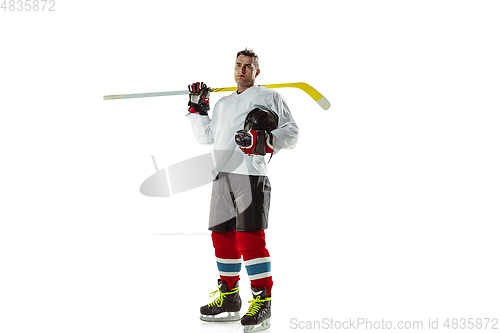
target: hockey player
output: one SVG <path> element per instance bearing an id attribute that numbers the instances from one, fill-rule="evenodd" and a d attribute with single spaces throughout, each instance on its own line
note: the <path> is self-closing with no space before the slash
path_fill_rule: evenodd
<path id="1" fill-rule="evenodd" d="M 213 183 L 209 221 L 209 228 L 212 232 L 212 238 L 219 274 L 218 289 L 209 296 L 219 295 L 216 300 L 200 309 L 201 314 L 200 319 L 206 321 L 235 321 L 240 320 L 239 312 L 242 304 L 239 294 L 239 275 L 242 261 L 241 256 L 250 280 L 253 299 L 247 312 L 241 319 L 245 332 L 252 332 L 266 329 L 270 326 L 272 281 L 269 252 L 266 248 L 265 230 L 268 226 L 268 217 L 271 187 L 267 175 L 266 153 L 276 154 L 281 148 L 295 148 L 299 135 L 298 128 L 283 97 L 273 90 L 255 85 L 255 80 L 260 73 L 258 56 L 251 50 L 246 49 L 237 53 L 234 72 L 234 78 L 238 86 L 237 92 L 222 98 L 215 104 L 212 117 L 208 117 L 210 90 L 204 83 L 194 83 L 189 86 L 190 96 L 188 117 L 197 141 L 202 144 L 213 144 L 214 152 L 224 152 L 225 157 L 218 160 L 215 167 L 217 175 Z"/>

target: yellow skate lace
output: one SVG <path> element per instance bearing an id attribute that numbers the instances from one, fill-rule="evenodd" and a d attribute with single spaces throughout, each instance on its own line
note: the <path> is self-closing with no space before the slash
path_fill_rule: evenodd
<path id="1" fill-rule="evenodd" d="M 271 297 L 266 298 L 261 300 L 259 295 L 257 297 L 248 302 L 248 303 L 252 303 L 251 304 L 246 314 L 251 316 L 256 314 L 259 310 L 263 304 L 264 302 L 272 300 L 271 299 Z"/>
<path id="2" fill-rule="evenodd" d="M 217 290 L 210 293 L 209 296 L 209 297 L 213 297 L 218 291 L 220 293 L 219 297 L 212 302 L 208 304 L 209 307 L 214 306 L 221 307 L 226 296 L 227 295 L 236 293 L 239 289 L 239 287 L 237 287 L 226 293 L 221 292 L 220 289 Z"/>

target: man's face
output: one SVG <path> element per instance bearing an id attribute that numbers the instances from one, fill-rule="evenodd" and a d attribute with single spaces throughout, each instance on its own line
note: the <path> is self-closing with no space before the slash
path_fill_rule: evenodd
<path id="1" fill-rule="evenodd" d="M 255 69 L 253 62 L 253 57 L 243 55 L 239 55 L 236 60 L 234 78 L 236 82 L 240 86 L 249 86 L 253 85 L 256 77 L 260 73 L 260 69 Z"/>

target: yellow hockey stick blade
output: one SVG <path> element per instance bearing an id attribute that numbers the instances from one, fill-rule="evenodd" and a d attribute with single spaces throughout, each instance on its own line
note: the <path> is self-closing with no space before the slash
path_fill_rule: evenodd
<path id="1" fill-rule="evenodd" d="M 331 105 L 329 101 L 321 94 L 318 91 L 308 84 L 303 82 L 300 82 L 296 83 L 274 84 L 267 85 L 263 85 L 269 88 L 273 88 L 292 87 L 300 89 L 306 93 L 312 98 L 325 110 L 329 109 Z"/>

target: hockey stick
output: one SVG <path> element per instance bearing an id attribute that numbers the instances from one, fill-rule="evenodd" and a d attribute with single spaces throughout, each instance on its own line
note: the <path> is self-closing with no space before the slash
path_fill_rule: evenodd
<path id="1" fill-rule="evenodd" d="M 297 83 L 271 84 L 263 85 L 265 87 L 273 89 L 274 88 L 280 88 L 291 87 L 300 89 L 308 94 L 312 98 L 325 110 L 330 109 L 330 104 L 328 100 L 322 95 L 318 91 L 308 84 L 303 82 L 299 82 Z M 150 93 L 124 94 L 120 95 L 108 95 L 104 96 L 104 100 L 121 99 L 135 98 L 152 97 L 162 96 L 181 95 L 189 94 L 189 90 L 183 90 L 181 91 L 158 92 Z M 236 91 L 238 87 L 228 87 L 224 88 L 211 88 L 210 91 L 215 92 Z"/>

